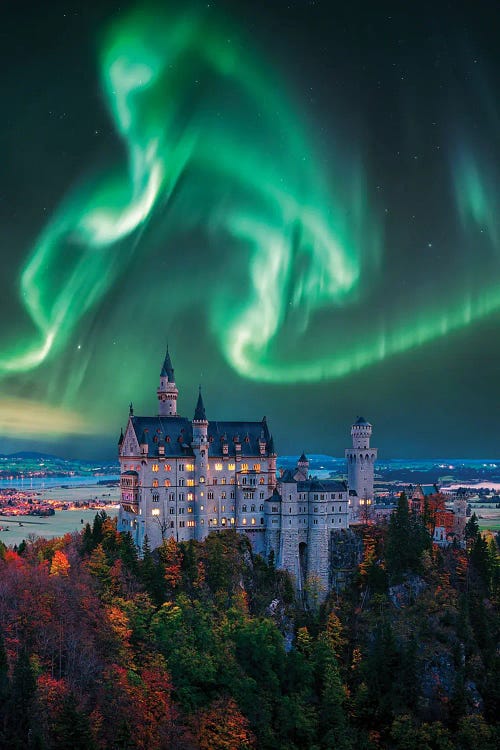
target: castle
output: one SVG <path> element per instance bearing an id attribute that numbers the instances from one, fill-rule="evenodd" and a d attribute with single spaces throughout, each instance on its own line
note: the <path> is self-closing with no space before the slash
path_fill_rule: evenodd
<path id="1" fill-rule="evenodd" d="M 170 355 L 167 349 L 157 390 L 158 415 L 150 417 L 136 416 L 131 403 L 127 428 L 119 438 L 120 481 L 121 499 L 118 520 L 118 531 L 129 532 L 140 549 L 147 534 L 151 549 L 159 546 L 163 539 L 174 536 L 177 541 L 202 540 L 211 532 L 232 528 L 249 536 L 254 551 L 267 556 L 273 555 L 276 566 L 286 569 L 294 576 L 299 589 L 313 574 L 327 590 L 330 584 L 331 538 L 348 527 L 373 500 L 374 463 L 378 452 L 370 447 L 371 425 L 361 418 L 352 426 L 353 447 L 347 450 L 348 482 L 310 477 L 308 458 L 303 453 L 294 471 L 286 470 L 277 478 L 276 467 L 277 455 L 266 418 L 259 421 L 214 421 L 207 418 L 200 388 L 193 419 L 177 415 L 178 392 Z"/>

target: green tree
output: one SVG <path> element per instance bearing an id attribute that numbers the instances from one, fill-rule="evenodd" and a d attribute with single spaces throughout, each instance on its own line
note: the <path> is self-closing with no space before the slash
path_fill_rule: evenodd
<path id="1" fill-rule="evenodd" d="M 54 723 L 52 733 L 52 743 L 54 750 L 92 750 L 96 747 L 91 728 L 90 723 L 85 713 L 79 710 L 76 699 L 73 693 L 70 693 L 64 697 L 61 709 Z"/>

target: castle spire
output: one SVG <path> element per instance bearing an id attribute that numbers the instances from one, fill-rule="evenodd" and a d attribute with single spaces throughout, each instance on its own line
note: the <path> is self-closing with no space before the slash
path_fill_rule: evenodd
<path id="1" fill-rule="evenodd" d="M 173 368 L 168 346 L 166 352 L 160 375 L 160 383 L 157 392 L 157 396 L 159 403 L 159 409 L 158 413 L 160 417 L 166 417 L 177 416 L 177 404 L 178 390 L 175 384 L 174 368 Z"/>
<path id="2" fill-rule="evenodd" d="M 205 409 L 201 391 L 201 384 L 199 387 L 199 393 L 197 403 L 195 410 L 194 419 L 196 421 L 207 421 Z"/>

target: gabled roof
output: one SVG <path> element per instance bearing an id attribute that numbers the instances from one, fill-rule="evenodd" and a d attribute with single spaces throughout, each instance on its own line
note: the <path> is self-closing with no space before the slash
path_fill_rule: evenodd
<path id="1" fill-rule="evenodd" d="M 164 456 L 194 456 L 191 446 L 193 438 L 191 420 L 179 416 L 163 417 L 159 416 L 151 417 L 131 416 L 130 421 L 140 444 L 143 438 L 148 447 L 148 456 L 159 456 L 158 446 L 164 446 Z M 220 421 L 211 421 L 208 425 L 207 435 L 208 439 L 208 451 L 209 457 L 236 456 L 236 443 L 241 447 L 237 454 L 243 458 L 247 456 L 257 457 L 261 455 L 260 448 L 263 439 L 266 444 L 266 455 L 270 453 L 270 435 L 266 422 L 261 421 L 257 422 L 237 421 L 232 422 Z M 227 453 L 223 452 L 223 445 L 227 445 Z"/>

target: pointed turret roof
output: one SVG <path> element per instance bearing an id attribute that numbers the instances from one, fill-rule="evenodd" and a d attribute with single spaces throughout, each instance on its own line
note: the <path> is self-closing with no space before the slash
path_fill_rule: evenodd
<path id="1" fill-rule="evenodd" d="M 198 398 L 197 403 L 195 410 L 194 419 L 196 421 L 206 421 L 207 419 L 201 391 L 201 387 L 200 385 Z"/>
<path id="2" fill-rule="evenodd" d="M 168 377 L 168 381 L 172 383 L 175 382 L 174 374 L 174 370 L 172 364 L 169 352 L 168 345 L 167 348 L 166 353 L 161 372 L 161 377 Z"/>
<path id="3" fill-rule="evenodd" d="M 121 429 L 120 435 L 118 443 L 119 447 L 120 446 L 123 444 L 124 438 L 123 429 Z"/>
<path id="4" fill-rule="evenodd" d="M 302 454 L 299 459 L 298 463 L 309 463 L 309 461 L 307 457 L 303 451 Z"/>

